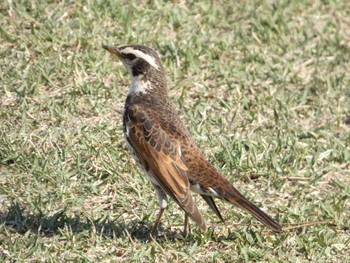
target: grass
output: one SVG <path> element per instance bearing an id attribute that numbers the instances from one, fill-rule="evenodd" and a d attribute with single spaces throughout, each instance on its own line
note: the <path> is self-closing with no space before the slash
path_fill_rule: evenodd
<path id="1" fill-rule="evenodd" d="M 85 1 L 78 3 L 67 1 L 4 1 L 0 5 L 0 261 L 53 262 L 167 261 L 242 262 L 349 262 L 350 238 L 350 44 L 350 4 L 345 1 L 242 1 L 235 3 L 227 0 L 215 5 L 212 1 L 188 2 L 183 1 L 138 3 L 130 1 Z M 158 210 L 157 199 L 151 186 L 138 170 L 126 148 L 122 134 L 121 115 L 129 79 L 123 66 L 101 48 L 102 44 L 121 44 L 142 43 L 158 50 L 167 70 L 171 95 L 204 155 L 240 190 L 283 225 L 285 232 L 277 236 L 267 230 L 249 215 L 224 203 L 218 202 L 227 224 L 220 224 L 204 202 L 198 199 L 198 204 L 212 230 L 204 234 L 192 223 L 191 235 L 185 238 L 181 234 L 184 213 L 172 203 L 163 218 L 157 242 L 145 243 Z"/>

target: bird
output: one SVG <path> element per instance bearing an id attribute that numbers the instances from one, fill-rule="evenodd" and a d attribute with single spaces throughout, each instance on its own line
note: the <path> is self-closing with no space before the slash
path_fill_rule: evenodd
<path id="1" fill-rule="evenodd" d="M 126 97 L 123 116 L 123 131 L 127 146 L 140 169 L 144 172 L 154 188 L 159 202 L 160 210 L 150 233 L 149 241 L 154 240 L 163 214 L 168 205 L 168 196 L 179 205 L 181 209 L 185 212 L 184 231 L 187 235 L 188 223 L 188 216 L 192 219 L 204 233 L 208 230 L 207 225 L 192 196 L 191 191 L 200 195 L 214 212 L 221 222 L 225 222 L 213 198 L 220 199 L 244 209 L 269 228 L 278 233 L 282 232 L 282 227 L 274 220 L 239 192 L 212 164 L 208 162 L 200 151 L 189 131 L 181 119 L 169 96 L 165 71 L 158 53 L 147 46 L 136 44 L 117 46 L 103 45 L 102 47 L 118 58 L 126 68 L 131 78 L 131 83 Z"/>

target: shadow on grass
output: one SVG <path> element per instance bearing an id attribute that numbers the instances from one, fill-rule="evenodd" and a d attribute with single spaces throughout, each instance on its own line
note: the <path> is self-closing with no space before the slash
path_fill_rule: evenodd
<path id="1" fill-rule="evenodd" d="M 66 214 L 64 209 L 49 217 L 42 214 L 29 214 L 22 209 L 18 203 L 13 203 L 8 207 L 7 212 L 0 211 L 0 224 L 13 229 L 20 234 L 23 235 L 29 231 L 33 233 L 48 237 L 56 235 L 67 231 L 66 229 L 73 233 L 88 232 L 92 232 L 103 235 L 107 238 L 114 238 L 125 237 L 144 242 L 148 241 L 152 226 L 152 222 L 145 222 L 133 220 L 126 224 L 122 219 L 121 221 L 115 220 L 111 221 L 106 218 L 101 218 L 90 222 L 82 221 L 79 215 L 69 217 Z M 158 242 L 167 240 L 170 241 L 174 240 L 185 239 L 189 242 L 194 240 L 192 234 L 185 237 L 178 231 L 164 230 L 160 224 L 159 231 L 160 235 L 156 238 Z"/>

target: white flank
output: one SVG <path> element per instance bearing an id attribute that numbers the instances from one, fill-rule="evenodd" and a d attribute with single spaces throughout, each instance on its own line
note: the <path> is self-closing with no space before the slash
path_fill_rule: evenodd
<path id="1" fill-rule="evenodd" d="M 147 54 L 146 54 L 139 50 L 135 49 L 132 48 L 132 47 L 128 47 L 121 50 L 121 53 L 128 54 L 132 54 L 136 56 L 137 57 L 141 58 L 156 69 L 159 70 L 159 67 L 156 62 L 155 58 Z"/>

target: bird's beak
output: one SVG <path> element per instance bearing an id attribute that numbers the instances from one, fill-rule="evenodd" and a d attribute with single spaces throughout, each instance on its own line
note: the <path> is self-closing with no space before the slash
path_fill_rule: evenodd
<path id="1" fill-rule="evenodd" d="M 102 47 L 111 53 L 119 58 L 121 58 L 121 54 L 118 49 L 118 48 L 113 46 L 103 45 Z"/>

